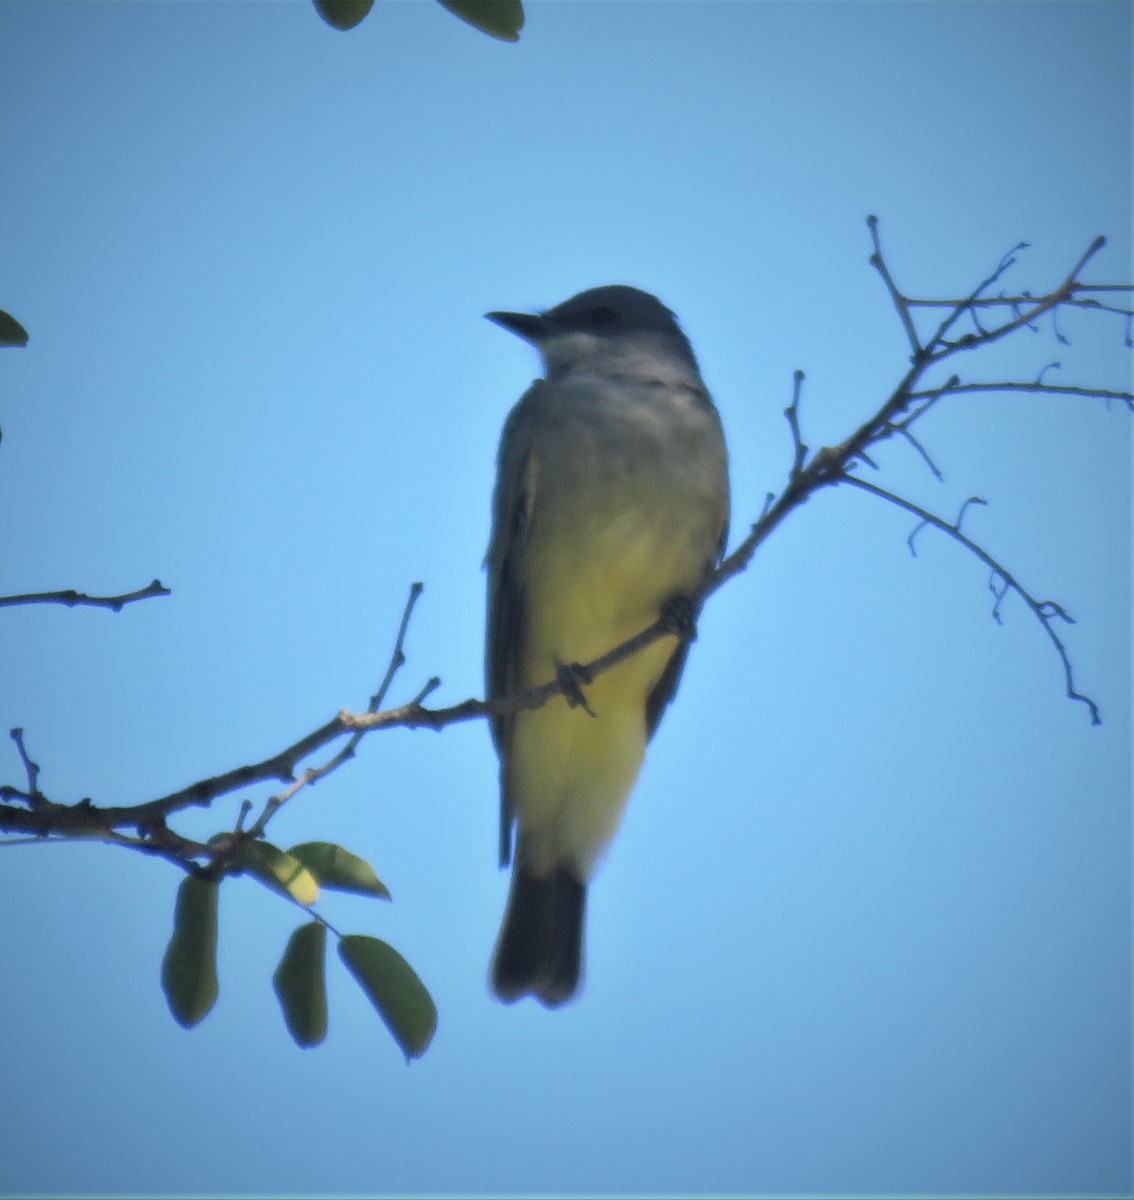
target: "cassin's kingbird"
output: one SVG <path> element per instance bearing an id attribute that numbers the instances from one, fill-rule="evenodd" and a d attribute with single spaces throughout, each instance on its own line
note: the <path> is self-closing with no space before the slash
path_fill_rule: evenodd
<path id="1" fill-rule="evenodd" d="M 673 313 L 653 296 L 626 285 L 590 289 L 541 314 L 490 312 L 488 318 L 536 346 L 547 378 L 535 381 L 507 418 L 500 444 L 488 564 L 487 695 L 499 697 L 558 678 L 565 667 L 587 663 L 646 628 L 673 604 L 694 616 L 700 589 L 724 550 L 729 510 L 727 459 L 721 425 L 690 346 Z M 531 993 L 547 1006 L 563 1004 L 578 988 L 582 964 L 585 893 L 597 859 L 616 831 L 651 737 L 678 684 L 689 642 L 668 634 L 586 685 L 584 705 L 558 695 L 541 708 L 493 718 L 492 731 L 501 764 L 501 865 L 510 860 L 513 823 L 518 829 L 510 895 L 491 970 L 494 992 L 507 1003 Z"/>

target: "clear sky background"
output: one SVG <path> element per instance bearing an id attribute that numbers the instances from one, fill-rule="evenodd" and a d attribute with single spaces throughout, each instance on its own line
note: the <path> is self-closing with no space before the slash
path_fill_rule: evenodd
<path id="1" fill-rule="evenodd" d="M 1086 278 L 1131 279 L 1131 6 L 1124 3 L 532 3 L 519 45 L 489 41 L 430 2 L 380 2 L 355 32 L 332 32 L 306 3 L 0 4 L 0 302 L 30 329 L 30 348 L 0 352 L 0 593 L 66 587 L 114 594 L 160 578 L 174 593 L 121 612 L 31 607 L 0 612 L 0 719 L 23 728 L 51 798 L 134 804 L 279 749 L 344 707 L 362 708 L 381 677 L 410 582 L 425 581 L 393 701 L 439 673 L 438 703 L 482 694 L 483 572 L 496 439 L 507 410 L 538 371 L 532 350 L 481 318 L 488 309 L 549 307 L 584 287 L 623 281 L 657 293 L 683 320 L 721 410 L 732 453 L 735 542 L 787 475 L 791 371 L 805 368 L 804 433 L 813 446 L 840 440 L 880 404 L 906 364 L 905 338 L 869 257 L 865 215 L 876 212 L 898 282 L 922 296 L 966 293 L 1019 240 L 1032 243 L 1005 286 L 1052 288 L 1098 233 L 1111 239 Z M 966 528 L 1040 596 L 1060 601 L 1079 622 L 1065 631 L 1079 686 L 1101 705 L 1103 726 L 1065 697 L 1061 667 L 1040 626 L 1015 597 L 994 623 L 985 570 L 956 544 L 927 530 L 910 558 L 905 514 L 845 487 L 814 498 L 707 607 L 678 700 L 666 716 L 591 901 L 586 993 L 564 1011 L 495 1004 L 484 979 L 508 880 L 496 867 L 496 764 L 484 724 L 370 736 L 347 768 L 294 800 L 271 828 L 279 844 L 328 837 L 367 855 L 394 894 L 393 905 L 329 896 L 323 910 L 338 927 L 386 937 L 414 963 L 441 1010 L 434 1046 L 410 1067 L 336 960 L 331 960 L 331 1034 L 305 1053 L 287 1038 L 269 982 L 296 911 L 247 879 L 223 886 L 218 1007 L 190 1034 L 171 1020 L 157 982 L 179 875 L 170 865 L 99 844 L 0 850 L 3 1080 L 0 1191 L 341 1192 L 1127 1193 L 1131 1186 L 1131 414 L 1098 401 L 1014 394 L 942 403 L 920 428 L 946 482 L 897 443 L 880 454 L 881 482 L 951 517 L 975 493 Z M 1074 314 L 1003 349 L 957 364 L 968 379 L 1035 378 L 1130 387 L 1120 318 Z M 203 837 L 235 820 L 237 795 L 178 826 Z M 0 779 L 23 781 L 14 747 L 2 743 Z"/>

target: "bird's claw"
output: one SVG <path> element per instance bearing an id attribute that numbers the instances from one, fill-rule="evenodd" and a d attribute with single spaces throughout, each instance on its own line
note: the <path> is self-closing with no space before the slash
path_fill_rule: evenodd
<path id="1" fill-rule="evenodd" d="M 592 717 L 597 716 L 587 702 L 582 686 L 593 683 L 593 674 L 580 663 L 574 663 L 556 663 L 556 679 L 570 707 L 580 707 Z"/>
<path id="2" fill-rule="evenodd" d="M 696 639 L 697 634 L 695 621 L 696 611 L 690 598 L 682 594 L 675 594 L 666 600 L 661 609 L 660 618 L 667 628 L 667 631 L 687 642 L 691 642 Z"/>

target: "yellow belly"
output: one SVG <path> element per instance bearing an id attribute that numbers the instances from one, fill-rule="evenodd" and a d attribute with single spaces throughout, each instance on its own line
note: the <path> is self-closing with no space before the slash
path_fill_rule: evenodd
<path id="1" fill-rule="evenodd" d="M 645 707 L 647 699 L 678 646 L 677 638 L 665 637 L 595 679 L 584 691 L 594 716 L 558 697 L 541 709 L 517 715 L 511 739 L 510 787 L 526 864 L 534 874 L 544 875 L 561 865 L 570 865 L 583 880 L 590 877 L 599 855 L 618 828 L 646 749 Z M 554 521 L 533 529 L 526 583 L 525 641 L 522 668 L 524 686 L 538 685 L 554 677 L 558 663 L 588 662 L 652 624 L 668 596 L 696 588 L 705 560 L 674 526 L 674 513 L 631 511 L 606 519 L 581 505 L 557 511 Z"/>

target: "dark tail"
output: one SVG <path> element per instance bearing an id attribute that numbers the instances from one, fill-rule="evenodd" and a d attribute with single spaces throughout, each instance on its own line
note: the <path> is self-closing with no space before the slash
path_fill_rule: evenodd
<path id="1" fill-rule="evenodd" d="M 582 965 L 586 886 L 564 868 L 560 868 L 547 878 L 537 878 L 524 870 L 518 860 L 514 867 L 509 899 L 492 966 L 492 987 L 499 999 L 509 1004 L 528 994 L 535 995 L 546 1007 L 555 1007 L 570 999 L 579 987 Z"/>

